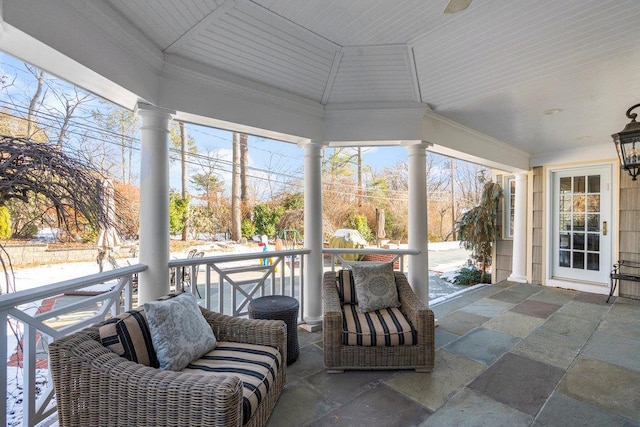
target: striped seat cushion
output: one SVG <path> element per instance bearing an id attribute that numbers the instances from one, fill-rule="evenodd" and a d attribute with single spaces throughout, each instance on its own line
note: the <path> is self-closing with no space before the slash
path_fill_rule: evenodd
<path id="1" fill-rule="evenodd" d="M 347 269 L 343 269 L 336 272 L 336 276 L 338 291 L 340 299 L 343 304 L 358 304 L 354 280 L 351 270 Z"/>
<path id="2" fill-rule="evenodd" d="M 243 381 L 243 423 L 247 423 L 269 390 L 274 385 L 277 373 L 282 364 L 280 352 L 275 348 L 267 346 L 233 342 L 219 341 L 215 349 L 189 364 L 182 372 L 200 373 L 226 374 L 238 377 Z"/>
<path id="3" fill-rule="evenodd" d="M 343 344 L 350 346 L 386 346 L 415 345 L 417 342 L 417 332 L 413 326 L 399 308 L 387 308 L 365 313 L 360 312 L 357 305 L 351 304 L 343 304 Z"/>
<path id="4" fill-rule="evenodd" d="M 131 361 L 155 368 L 159 368 L 159 363 L 153 345 L 149 328 L 143 306 L 134 309 L 118 315 L 104 322 L 99 329 L 99 333 L 102 344 L 120 356 L 124 357 Z M 169 294 L 157 300 L 166 300 L 176 296 L 179 294 Z"/>

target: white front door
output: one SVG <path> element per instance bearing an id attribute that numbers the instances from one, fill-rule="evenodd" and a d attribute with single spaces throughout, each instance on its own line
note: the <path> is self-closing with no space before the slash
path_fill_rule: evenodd
<path id="1" fill-rule="evenodd" d="M 551 270 L 553 279 L 585 282 L 589 284 L 599 284 L 608 285 L 608 278 L 611 267 L 611 210 L 612 200 L 611 165 L 603 166 L 559 170 L 552 173 L 553 179 L 552 237 Z"/>

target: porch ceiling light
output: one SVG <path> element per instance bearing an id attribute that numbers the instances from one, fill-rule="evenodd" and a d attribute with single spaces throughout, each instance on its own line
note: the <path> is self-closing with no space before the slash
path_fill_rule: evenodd
<path id="1" fill-rule="evenodd" d="M 622 131 L 612 135 L 616 148 L 622 169 L 626 170 L 635 182 L 640 171 L 640 123 L 636 122 L 637 113 L 631 113 L 631 111 L 640 106 L 640 104 L 636 104 L 627 110 L 626 115 L 631 120 Z"/>

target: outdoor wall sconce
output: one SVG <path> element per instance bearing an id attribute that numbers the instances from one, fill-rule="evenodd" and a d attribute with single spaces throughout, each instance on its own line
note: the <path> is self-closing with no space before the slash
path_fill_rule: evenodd
<path id="1" fill-rule="evenodd" d="M 627 124 L 623 130 L 618 133 L 612 135 L 616 148 L 622 169 L 626 170 L 635 182 L 640 171 L 640 123 L 636 122 L 637 113 L 631 113 L 631 111 L 640 106 L 639 103 L 627 109 L 626 116 L 632 120 Z"/>

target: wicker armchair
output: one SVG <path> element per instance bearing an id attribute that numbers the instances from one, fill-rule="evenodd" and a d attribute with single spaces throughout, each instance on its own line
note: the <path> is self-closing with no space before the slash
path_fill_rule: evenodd
<path id="1" fill-rule="evenodd" d="M 138 425 L 171 426 L 243 426 L 242 406 L 243 392 L 242 382 L 238 377 L 165 371 L 138 364 L 119 356 L 101 344 L 97 325 L 50 343 L 50 362 L 58 408 L 60 426 L 134 426 Z M 279 349 L 282 361 L 286 361 L 286 323 L 275 320 L 255 320 L 231 317 L 200 308 L 219 341 L 229 341 L 273 346 Z M 245 426 L 261 426 L 266 423 L 284 387 L 286 370 L 283 363 L 277 373 L 274 384 Z"/>
<path id="2" fill-rule="evenodd" d="M 434 313 L 424 305 L 413 292 L 404 274 L 399 272 L 394 273 L 401 305 L 400 309 L 417 331 L 417 341 L 415 345 L 377 346 L 370 346 L 348 345 L 343 344 L 343 310 L 337 287 L 336 272 L 325 272 L 323 279 L 323 300 L 324 310 L 323 325 L 324 347 L 324 364 L 328 372 L 341 372 L 345 370 L 402 369 L 414 369 L 419 372 L 431 372 L 434 366 L 435 350 L 434 325 Z"/>

